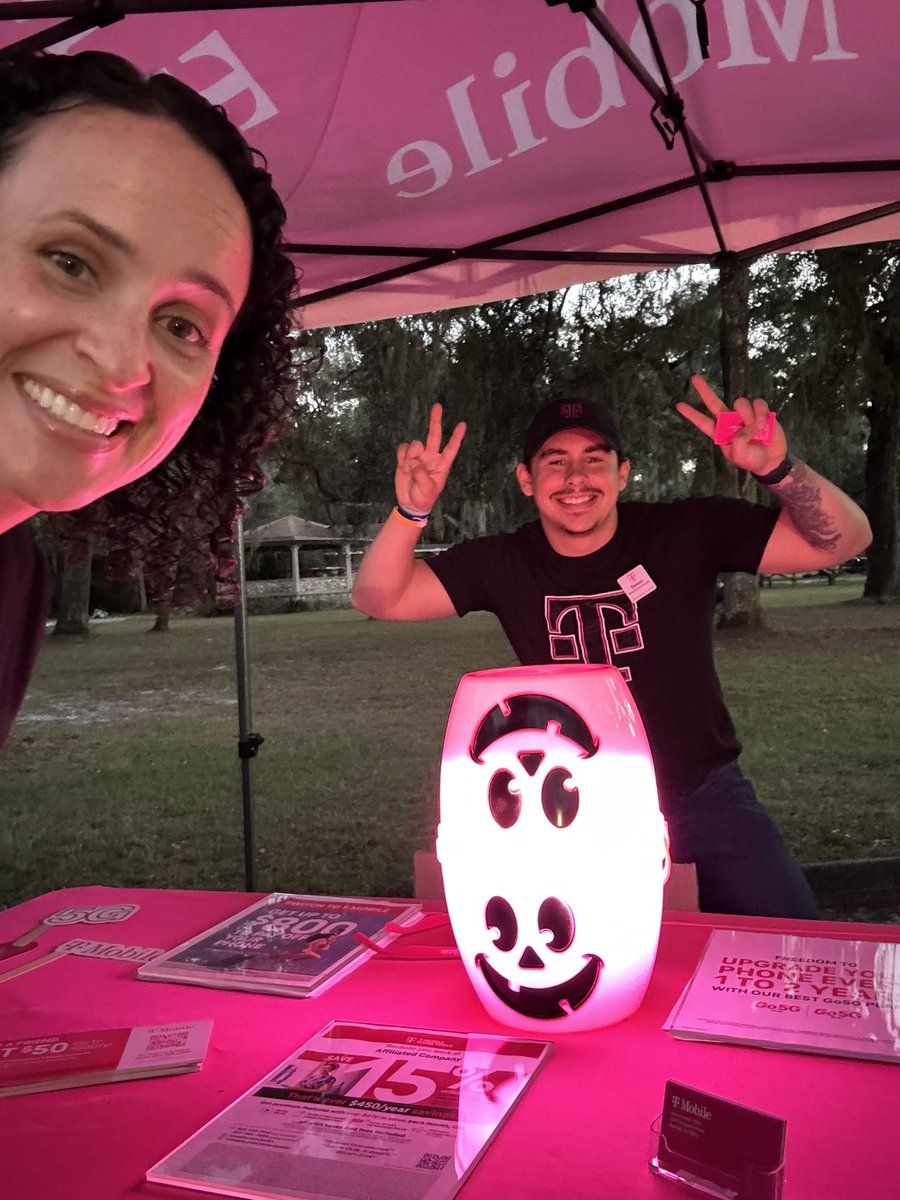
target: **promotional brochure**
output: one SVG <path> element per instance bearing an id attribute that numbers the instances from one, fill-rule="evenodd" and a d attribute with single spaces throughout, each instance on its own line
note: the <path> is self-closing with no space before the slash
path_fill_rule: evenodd
<path id="1" fill-rule="evenodd" d="M 388 925 L 402 925 L 421 911 L 421 905 L 414 902 L 274 893 L 138 968 L 138 977 L 145 980 L 179 982 L 220 988 L 306 997 L 322 991 L 362 963 L 372 953 L 353 936 L 359 932 L 379 945 L 387 944 L 398 935 Z"/>
<path id="2" fill-rule="evenodd" d="M 677 1038 L 726 1042 L 900 1063 L 900 944 L 716 929 L 711 935 L 699 965 L 663 1027 Z"/>
<path id="3" fill-rule="evenodd" d="M 148 1181 L 237 1197 L 318 1200 L 445 1200 L 452 1197 L 551 1051 L 552 1043 L 513 1037 L 479 1035 L 334 1021 L 147 1173 Z"/>
<path id="4" fill-rule="evenodd" d="M 81 1031 L 0 1041 L 0 1097 L 196 1071 L 201 1067 L 213 1022 L 203 1020 L 181 1023 L 128 1028 Z"/>

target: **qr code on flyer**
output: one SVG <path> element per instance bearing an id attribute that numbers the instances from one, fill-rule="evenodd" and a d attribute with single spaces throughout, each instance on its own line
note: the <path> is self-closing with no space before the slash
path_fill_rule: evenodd
<path id="1" fill-rule="evenodd" d="M 184 1030 L 151 1034 L 146 1048 L 151 1051 L 174 1049 L 183 1047 L 188 1039 L 188 1031 Z"/>
<path id="2" fill-rule="evenodd" d="M 422 1155 L 417 1164 L 417 1168 L 434 1171 L 439 1171 L 443 1169 L 450 1160 L 451 1155 L 447 1154 L 437 1154 L 427 1153 Z"/>

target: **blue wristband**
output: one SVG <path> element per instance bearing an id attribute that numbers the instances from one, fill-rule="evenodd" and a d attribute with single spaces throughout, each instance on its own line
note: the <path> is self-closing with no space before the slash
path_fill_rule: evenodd
<path id="1" fill-rule="evenodd" d="M 763 486 L 771 487 L 783 481 L 794 468 L 794 463 L 790 456 L 787 454 L 781 464 L 768 473 L 763 475 L 752 473 L 754 479 Z"/>
<path id="2" fill-rule="evenodd" d="M 407 520 L 421 524 L 425 524 L 431 512 L 421 513 L 412 511 L 407 509 L 397 502 L 395 506 L 399 514 Z"/>

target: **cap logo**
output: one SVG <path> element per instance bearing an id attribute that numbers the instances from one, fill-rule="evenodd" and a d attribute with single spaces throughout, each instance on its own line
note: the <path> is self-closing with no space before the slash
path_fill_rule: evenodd
<path id="1" fill-rule="evenodd" d="M 570 419 L 577 418 L 583 414 L 583 404 L 579 403 L 563 403 L 560 409 L 561 416 L 566 419 Z"/>

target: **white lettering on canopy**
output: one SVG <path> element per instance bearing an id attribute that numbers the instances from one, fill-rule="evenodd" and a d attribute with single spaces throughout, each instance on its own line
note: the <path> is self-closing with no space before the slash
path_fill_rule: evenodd
<path id="1" fill-rule="evenodd" d="M 675 84 L 691 76 L 702 67 L 704 62 L 696 32 L 696 11 L 691 0 L 655 0 L 649 6 L 650 16 L 654 15 L 664 6 L 673 8 L 682 21 L 684 28 L 686 57 L 684 66 L 678 71 L 669 61 L 670 73 Z M 631 35 L 630 44 L 635 53 L 658 83 L 662 83 L 650 45 L 649 38 L 643 22 L 639 20 L 635 25 Z"/>
<path id="2" fill-rule="evenodd" d="M 399 150 L 392 156 L 387 169 L 388 182 L 393 185 L 406 182 L 430 171 L 432 177 L 429 183 L 418 191 L 400 190 L 397 195 L 408 198 L 426 195 L 444 186 L 453 173 L 453 165 L 449 154 L 439 143 L 424 140 L 410 143 Z M 424 161 L 416 162 L 415 155 L 421 155 Z M 411 156 L 414 162 L 409 162 Z"/>
<path id="3" fill-rule="evenodd" d="M 769 0 L 752 0 L 762 15 L 783 57 L 790 62 L 797 61 L 810 7 L 810 0 L 785 0 L 783 20 L 780 24 L 774 14 Z M 723 13 L 731 47 L 730 56 L 718 64 L 720 68 L 770 63 L 771 58 L 758 54 L 754 48 L 748 10 L 751 0 L 722 0 Z M 843 50 L 840 44 L 834 0 L 820 0 L 826 43 L 825 51 L 811 55 L 812 61 L 856 59 L 859 55 Z"/>
<path id="4" fill-rule="evenodd" d="M 246 90 L 250 93 L 255 104 L 251 116 L 239 126 L 241 130 L 248 130 L 278 115 L 279 110 L 270 97 L 240 60 L 220 33 L 214 31 L 180 55 L 178 61 L 183 64 L 202 57 L 216 58 L 227 64 L 231 70 L 205 89 L 196 88 L 210 103 L 223 106 Z M 99 28 L 91 28 L 55 44 L 48 49 L 51 54 L 65 54 L 79 42 L 99 32 Z M 155 74 L 173 74 L 164 67 Z"/>
<path id="5" fill-rule="evenodd" d="M 548 116 L 555 126 L 566 129 L 580 128 L 594 122 L 612 107 L 623 107 L 625 103 L 617 73 L 617 61 L 610 46 L 591 25 L 586 23 L 589 41 L 587 46 L 577 47 L 562 57 L 549 71 L 545 89 L 545 102 Z M 579 59 L 585 59 L 595 69 L 600 87 L 600 94 L 597 106 L 591 114 L 579 115 L 573 111 L 568 97 L 567 82 L 569 67 Z"/>
<path id="6" fill-rule="evenodd" d="M 97 28 L 90 28 L 74 35 L 71 37 L 59 42 L 48 48 L 48 52 L 57 55 L 63 55 L 68 53 L 71 48 L 84 39 L 97 32 Z"/>
<path id="7" fill-rule="evenodd" d="M 274 103 L 239 59 L 219 32 L 213 32 L 179 56 L 179 62 L 184 63 L 200 57 L 214 57 L 224 62 L 232 69 L 215 83 L 204 89 L 197 89 L 210 103 L 224 106 L 244 91 L 249 91 L 255 103 L 252 115 L 239 126 L 242 131 L 248 130 L 277 115 L 279 111 Z"/>
<path id="8" fill-rule="evenodd" d="M 441 189 L 452 179 L 456 165 L 453 151 L 463 154 L 459 164 L 467 177 L 501 165 L 505 161 L 533 150 L 550 140 L 539 128 L 542 116 L 558 129 L 575 130 L 594 123 L 610 109 L 626 105 L 618 73 L 618 61 L 606 41 L 585 18 L 587 43 L 570 49 L 549 67 L 543 90 L 543 108 L 532 100 L 530 111 L 526 94 L 534 80 L 524 79 L 500 94 L 509 136 L 506 147 L 487 145 L 476 101 L 483 107 L 496 99 L 487 93 L 475 75 L 468 75 L 445 90 L 460 145 L 451 148 L 431 139 L 417 139 L 399 148 L 390 158 L 386 172 L 388 185 L 395 187 L 421 177 L 421 188 L 397 188 L 396 196 L 416 199 Z M 750 9 L 759 12 L 784 60 L 796 63 L 813 10 L 821 16 L 826 48 L 810 55 L 812 61 L 857 59 L 859 55 L 842 49 L 839 37 L 835 0 L 785 0 L 782 20 L 775 17 L 770 0 L 720 0 L 728 39 L 728 56 L 717 64 L 720 68 L 765 65 L 773 60 L 756 51 L 751 30 Z M 685 60 L 672 75 L 677 84 L 703 67 L 696 31 L 695 11 L 691 0 L 653 0 L 649 7 L 652 14 L 664 7 L 672 9 L 684 25 Z M 576 111 L 570 93 L 570 69 L 579 72 L 583 89 L 586 69 L 595 73 L 598 87 L 596 103 L 591 111 Z M 642 21 L 635 23 L 630 40 L 631 48 L 653 75 L 659 77 Z M 493 60 L 493 74 L 496 79 L 511 78 L 517 67 L 517 55 L 506 49 Z"/>

